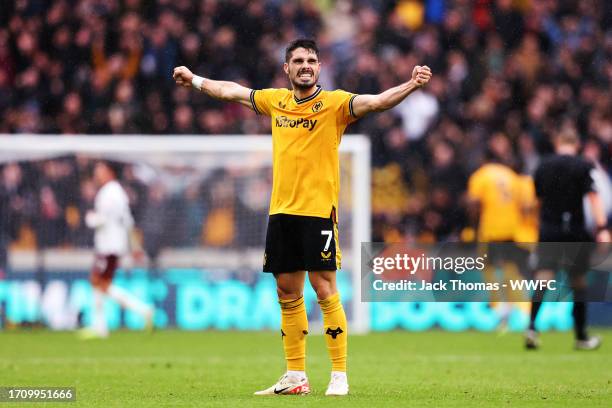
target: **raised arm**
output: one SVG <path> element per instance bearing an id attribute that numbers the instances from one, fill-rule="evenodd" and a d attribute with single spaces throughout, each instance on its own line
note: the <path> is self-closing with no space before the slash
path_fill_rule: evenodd
<path id="1" fill-rule="evenodd" d="M 412 73 L 412 78 L 408 81 L 397 86 L 389 89 L 377 95 L 366 95 L 368 94 L 358 95 L 353 101 L 353 111 L 355 116 L 360 117 L 370 112 L 377 112 L 387 110 L 397 105 L 410 94 L 428 83 L 432 75 L 431 69 L 426 66 L 415 66 Z"/>
<path id="2" fill-rule="evenodd" d="M 218 81 L 205 78 L 194 75 L 186 66 L 175 67 L 173 73 L 173 78 L 179 86 L 188 87 L 192 87 L 216 99 L 231 102 L 237 102 L 253 110 L 250 100 L 251 90 L 237 83 L 228 81 Z"/>

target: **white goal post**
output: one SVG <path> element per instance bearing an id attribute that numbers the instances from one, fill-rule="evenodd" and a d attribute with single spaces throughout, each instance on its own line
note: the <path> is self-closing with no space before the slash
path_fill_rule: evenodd
<path id="1" fill-rule="evenodd" d="M 73 154 L 82 154 L 95 157 L 99 156 L 122 161 L 122 157 L 129 157 L 131 161 L 139 153 L 146 154 L 150 161 L 159 162 L 167 161 L 167 153 L 178 155 L 185 154 L 185 161 L 190 160 L 189 154 L 193 156 L 191 160 L 197 160 L 197 153 L 205 153 L 222 161 L 221 153 L 229 153 L 228 160 L 236 160 L 237 155 L 244 153 L 259 153 L 268 154 L 271 163 L 272 141 L 270 136 L 252 135 L 195 136 L 175 135 L 154 136 L 146 135 L 7 135 L 0 134 L 0 165 L 11 161 L 46 159 Z M 350 185 L 351 209 L 350 248 L 343 248 L 344 255 L 343 264 L 351 271 L 352 293 L 349 315 L 352 333 L 365 333 L 369 331 L 369 304 L 361 302 L 361 282 L 360 269 L 361 243 L 371 240 L 371 215 L 370 200 L 371 194 L 370 171 L 370 143 L 368 138 L 362 135 L 345 135 L 340 145 L 340 154 L 347 153 L 351 155 L 350 166 Z"/>

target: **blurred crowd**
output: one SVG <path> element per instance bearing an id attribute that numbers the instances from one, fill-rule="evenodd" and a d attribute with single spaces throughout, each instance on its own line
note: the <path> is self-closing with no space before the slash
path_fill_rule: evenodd
<path id="1" fill-rule="evenodd" d="M 292 1 L 270 0 L 17 0 L 0 6 L 0 133 L 127 134 L 270 134 L 270 122 L 236 104 L 222 104 L 172 83 L 172 67 L 184 64 L 202 76 L 239 82 L 251 88 L 289 87 L 281 67 L 286 43 L 298 37 L 316 37 L 321 49 L 322 70 L 320 82 L 326 89 L 341 88 L 354 93 L 376 93 L 409 79 L 413 65 L 429 64 L 435 74 L 431 82 L 391 111 L 371 115 L 353 124 L 346 133 L 362 133 L 372 138 L 373 222 L 374 240 L 445 240 L 457 238 L 465 224 L 464 197 L 468 175 L 481 164 L 492 136 L 500 135 L 508 141 L 497 152 L 502 160 L 519 172 L 531 174 L 542 156 L 552 151 L 551 137 L 558 126 L 570 124 L 581 134 L 585 156 L 609 175 L 612 137 L 612 8 L 607 0 L 312 0 Z M 17 207 L 39 215 L 71 220 L 68 207 L 78 208 L 89 205 L 95 189 L 79 179 L 73 163 L 49 161 L 35 168 L 16 164 L 3 166 L 2 197 L 13 197 L 15 173 L 36 180 Z M 51 231 L 37 240 L 57 245 L 71 241 L 68 235 Z M 141 186 L 142 194 L 155 194 L 152 186 Z M 58 202 L 57 197 L 72 197 L 69 203 Z M 57 184 L 58 176 L 69 182 Z"/>
<path id="2" fill-rule="evenodd" d="M 171 168 L 142 163 L 143 154 L 139 153 L 134 163 L 110 161 L 119 172 L 118 177 L 128 196 L 136 227 L 136 236 L 154 267 L 163 248 L 193 248 L 201 246 L 236 249 L 259 248 L 265 240 L 269 194 L 271 187 L 271 169 L 267 159 L 255 169 L 212 167 L 204 169 L 177 164 Z M 51 159 L 34 160 L 5 164 L 0 174 L 0 276 L 7 263 L 7 249 L 91 248 L 93 244 L 93 231 L 85 225 L 85 214 L 93 208 L 98 187 L 93 179 L 93 167 L 99 159 L 81 155 L 70 155 Z"/>

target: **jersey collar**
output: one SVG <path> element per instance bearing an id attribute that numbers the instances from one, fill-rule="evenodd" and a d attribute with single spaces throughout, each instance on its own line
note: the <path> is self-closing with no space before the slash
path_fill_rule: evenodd
<path id="1" fill-rule="evenodd" d="M 311 95 L 307 97 L 300 99 L 297 98 L 297 97 L 294 92 L 294 99 L 298 105 L 308 101 L 312 100 L 318 96 L 322 90 L 322 89 L 321 85 L 316 85 L 317 88 L 315 92 Z"/>

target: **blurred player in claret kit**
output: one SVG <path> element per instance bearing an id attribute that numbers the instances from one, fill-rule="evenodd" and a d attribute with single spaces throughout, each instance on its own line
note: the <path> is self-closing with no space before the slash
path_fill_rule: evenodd
<path id="1" fill-rule="evenodd" d="M 100 161 L 94 166 L 94 179 L 99 188 L 95 198 L 94 209 L 88 212 L 85 220 L 88 227 L 94 229 L 95 260 L 90 277 L 93 288 L 93 316 L 91 326 L 81 331 L 80 336 L 85 339 L 96 338 L 104 338 L 108 336 L 108 330 L 104 308 L 105 294 L 117 302 L 123 307 L 139 314 L 145 319 L 146 328 L 152 328 L 153 308 L 119 287 L 111 283 L 119 263 L 120 257 L 128 253 L 130 249 L 133 221 L 129 206 L 128 196 L 117 180 L 118 167 L 108 162 Z"/>
<path id="2" fill-rule="evenodd" d="M 414 66 L 411 78 L 404 83 L 376 95 L 356 95 L 341 90 L 327 91 L 317 84 L 321 67 L 317 45 L 313 40 L 301 39 L 293 42 L 286 48 L 284 68 L 293 89 L 274 89 L 252 90 L 233 82 L 217 81 L 197 76 L 184 66 L 175 68 L 173 76 L 178 85 L 195 88 L 217 99 L 240 103 L 259 114 L 271 117 L 273 144 L 273 182 L 263 270 L 275 275 L 281 312 L 281 332 L 288 369 L 277 383 L 255 395 L 306 394 L 311 391 L 305 371 L 305 347 L 308 324 L 303 295 L 306 272 L 318 299 L 323 316 L 325 337 L 332 364 L 332 373 L 326 395 L 347 395 L 349 390 L 346 372 L 347 346 L 347 321 L 336 286 L 336 270 L 340 268 L 341 253 L 338 244 L 337 213 L 339 188 L 339 167 L 338 146 L 347 125 L 368 113 L 392 108 L 414 91 L 428 83 L 432 71 L 426 66 Z"/>
<path id="3" fill-rule="evenodd" d="M 610 243 L 610 235 L 604 210 L 600 197 L 593 187 L 593 180 L 591 175 L 592 165 L 577 154 L 580 147 L 580 141 L 574 129 L 570 127 L 563 127 L 555 137 L 555 154 L 543 160 L 536 171 L 535 176 L 536 193 L 540 204 L 539 242 L 553 243 L 538 247 L 538 264 L 535 279 L 552 280 L 559 269 L 565 269 L 569 276 L 574 298 L 573 313 L 576 349 L 585 350 L 597 349 L 601 344 L 601 338 L 597 336 L 589 336 L 586 329 L 587 323 L 587 276 L 594 237 L 597 242 Z M 535 326 L 535 322 L 544 297 L 545 290 L 535 290 L 532 296 L 532 305 L 529 328 L 526 333 L 525 345 L 527 349 L 537 349 L 539 345 L 539 337 Z M 596 230 L 594 234 L 587 230 L 584 216 L 583 199 L 586 195 L 595 220 Z"/>

